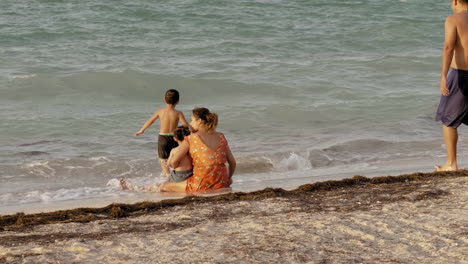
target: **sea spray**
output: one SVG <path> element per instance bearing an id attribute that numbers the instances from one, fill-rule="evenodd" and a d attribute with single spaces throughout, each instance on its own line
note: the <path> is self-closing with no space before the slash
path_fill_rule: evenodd
<path id="1" fill-rule="evenodd" d="M 313 167 L 312 166 L 308 158 L 309 157 L 302 157 L 299 155 L 295 153 L 291 153 L 288 157 L 283 159 L 275 165 L 275 168 L 280 171 L 285 172 L 283 171 L 304 170 L 310 169 Z"/>

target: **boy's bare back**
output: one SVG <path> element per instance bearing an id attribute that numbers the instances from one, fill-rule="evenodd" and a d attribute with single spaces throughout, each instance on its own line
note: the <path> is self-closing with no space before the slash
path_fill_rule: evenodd
<path id="1" fill-rule="evenodd" d="M 190 126 L 186 120 L 182 112 L 175 110 L 175 105 L 167 104 L 165 108 L 158 109 L 153 115 L 143 126 L 135 135 L 136 136 L 143 134 L 146 129 L 150 126 L 158 119 L 160 119 L 160 134 L 172 133 L 177 128 L 179 121 L 185 126 Z"/>
<path id="2" fill-rule="evenodd" d="M 182 112 L 179 111 L 174 109 L 175 108 L 170 105 L 166 107 L 158 110 L 156 112 L 160 120 L 160 133 L 171 133 L 177 128 L 179 121 L 185 125 L 187 124 L 184 117 L 183 116 Z"/>
<path id="3" fill-rule="evenodd" d="M 192 161 L 188 153 L 180 160 L 180 161 L 177 167 L 178 168 L 174 168 L 175 170 L 180 171 L 189 170 L 193 168 L 192 163 Z M 168 164 L 171 164 L 171 158 L 172 160 L 175 154 L 179 151 L 180 147 L 181 146 L 175 147 L 177 148 L 172 149 L 170 155 L 168 159 Z"/>

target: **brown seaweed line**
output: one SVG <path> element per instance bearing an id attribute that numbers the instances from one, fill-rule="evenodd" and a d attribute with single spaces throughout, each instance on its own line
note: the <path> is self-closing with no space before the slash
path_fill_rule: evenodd
<path id="1" fill-rule="evenodd" d="M 361 176 L 357 176 L 340 180 L 333 180 L 302 185 L 292 190 L 285 190 L 281 188 L 264 188 L 266 189 L 250 192 L 237 192 L 224 194 L 213 196 L 187 196 L 183 198 L 163 200 L 156 202 L 150 202 L 146 201 L 132 204 L 126 204 L 114 203 L 102 208 L 80 208 L 43 213 L 25 214 L 21 212 L 13 215 L 8 215 L 0 216 L 0 231 L 15 230 L 36 225 L 58 223 L 79 222 L 83 223 L 98 220 L 134 216 L 157 211 L 161 209 L 166 208 L 196 203 L 221 202 L 255 200 L 262 200 L 267 198 L 292 196 L 314 192 L 328 191 L 361 185 L 378 184 L 388 184 L 402 182 L 422 181 L 430 179 L 450 177 L 464 177 L 468 176 L 468 170 L 460 170 L 453 172 L 415 173 L 396 176 L 385 176 L 369 178 Z"/>

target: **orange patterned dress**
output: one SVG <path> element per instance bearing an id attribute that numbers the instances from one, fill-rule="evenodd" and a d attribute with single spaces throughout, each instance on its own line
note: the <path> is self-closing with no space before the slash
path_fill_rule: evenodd
<path id="1" fill-rule="evenodd" d="M 189 152 L 193 161 L 193 176 L 187 179 L 186 192 L 192 192 L 212 190 L 222 188 L 226 188 L 230 186 L 230 181 L 227 168 L 225 164 L 227 161 L 227 151 L 228 145 L 227 141 L 222 133 L 219 133 L 220 143 L 216 150 L 210 149 L 200 138 L 197 134 L 190 134 L 187 138 L 189 145 Z"/>

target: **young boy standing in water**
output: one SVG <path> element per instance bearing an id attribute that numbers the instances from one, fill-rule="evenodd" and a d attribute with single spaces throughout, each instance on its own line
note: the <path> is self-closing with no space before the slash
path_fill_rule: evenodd
<path id="1" fill-rule="evenodd" d="M 174 139 L 174 131 L 177 127 L 180 121 L 184 126 L 191 128 L 187 122 L 182 112 L 176 110 L 175 108 L 179 101 L 179 95 L 178 91 L 174 89 L 171 89 L 166 92 L 164 100 L 166 104 L 166 107 L 156 110 L 152 117 L 148 119 L 142 127 L 135 135 L 136 136 L 143 134 L 145 130 L 155 122 L 159 117 L 160 121 L 160 130 L 158 138 L 158 154 L 160 161 L 162 169 L 166 177 L 171 173 L 167 164 L 167 160 L 172 149 L 178 146 L 178 144 Z"/>
<path id="2" fill-rule="evenodd" d="M 468 47 L 468 0 L 451 0 L 451 7 L 454 14 L 447 17 L 445 24 L 445 38 L 442 56 L 442 67 L 440 83 L 440 87 L 441 97 L 439 106 L 437 111 L 436 120 L 440 120 L 443 124 L 442 129 L 444 142 L 446 146 L 447 160 L 445 164 L 441 166 L 435 166 L 437 171 L 449 171 L 458 170 L 457 161 L 457 147 L 458 133 L 457 128 L 461 123 L 468 124 L 468 57 L 467 53 Z"/>

